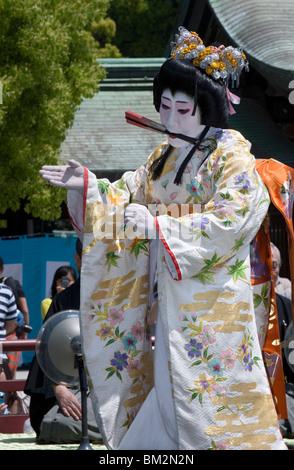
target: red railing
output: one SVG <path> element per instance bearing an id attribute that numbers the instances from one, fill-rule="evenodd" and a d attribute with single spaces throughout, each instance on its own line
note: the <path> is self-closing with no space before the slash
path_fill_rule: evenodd
<path id="1" fill-rule="evenodd" d="M 0 415 L 0 433 L 8 434 L 15 433 L 22 433 L 25 421 L 29 418 L 29 414 L 12 414 L 10 415 Z M 35 338 L 31 340 L 14 340 L 0 341 L 0 352 L 21 351 L 31 351 L 35 349 L 36 342 Z M 0 381 L 0 391 L 6 392 L 11 391 L 23 391 L 25 384 L 26 380 L 22 379 L 15 379 L 9 380 Z"/>
<path id="2" fill-rule="evenodd" d="M 0 341 L 0 351 L 6 352 L 13 351 L 31 351 L 35 349 L 36 341 L 36 339 L 31 339 L 27 340 L 14 340 Z"/>

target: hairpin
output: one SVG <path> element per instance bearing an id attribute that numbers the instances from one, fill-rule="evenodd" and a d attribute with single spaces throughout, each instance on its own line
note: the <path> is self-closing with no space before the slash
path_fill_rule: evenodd
<path id="1" fill-rule="evenodd" d="M 239 78 L 243 69 L 248 70 L 249 66 L 248 62 L 242 48 L 235 48 L 231 46 L 225 47 L 224 45 L 216 46 L 211 46 L 205 47 L 202 40 L 196 32 L 190 31 L 181 26 L 179 29 L 179 34 L 175 34 L 175 41 L 171 43 L 172 49 L 170 58 L 175 59 L 187 59 L 191 60 L 195 67 L 199 67 L 214 79 L 223 82 L 227 88 L 231 80 L 231 87 L 239 86 Z"/>

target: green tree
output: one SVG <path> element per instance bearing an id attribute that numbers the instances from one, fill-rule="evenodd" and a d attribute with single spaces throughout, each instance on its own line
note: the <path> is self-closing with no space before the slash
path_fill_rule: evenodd
<path id="1" fill-rule="evenodd" d="M 54 220 L 60 216 L 60 204 L 65 198 L 65 191 L 51 187 L 42 181 L 38 173 L 43 164 L 57 164 L 61 144 L 65 137 L 67 129 L 71 126 L 76 111 L 83 98 L 90 98 L 98 89 L 98 83 L 105 75 L 104 69 L 100 67 L 97 58 L 109 53 L 113 57 L 120 52 L 110 45 L 112 21 L 105 21 L 110 0 L 0 0 L 0 84 L 2 92 L 2 102 L 0 106 L 0 182 L 1 186 L 0 213 L 5 213 L 7 209 L 18 210 L 21 201 L 25 201 L 24 209 L 34 217 L 40 217 L 45 220 Z M 94 39 L 93 32 L 100 31 L 100 42 Z M 103 28 L 107 33 L 103 40 Z"/>
<path id="2" fill-rule="evenodd" d="M 115 43 L 124 57 L 159 57 L 163 56 L 166 46 L 170 40 L 173 27 L 176 19 L 180 11 L 182 0 L 111 0 L 111 5 L 109 9 L 109 15 L 116 23 L 116 35 L 113 42 Z"/>
<path id="3" fill-rule="evenodd" d="M 99 20 L 100 21 L 93 21 L 91 25 L 91 31 L 99 47 L 99 58 L 118 58 L 122 56 L 119 50 L 116 46 L 111 43 L 116 33 L 116 23 L 111 18 L 107 17 Z"/>

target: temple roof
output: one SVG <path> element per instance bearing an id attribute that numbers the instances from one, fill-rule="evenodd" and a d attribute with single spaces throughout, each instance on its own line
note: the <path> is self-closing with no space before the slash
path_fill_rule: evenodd
<path id="1" fill-rule="evenodd" d="M 165 59 L 106 59 L 98 61 L 105 67 L 107 72 L 107 78 L 99 84 L 100 90 L 90 99 L 85 99 L 76 113 L 72 128 L 68 131 L 67 136 L 61 147 L 61 160 L 66 161 L 71 158 L 75 159 L 92 171 L 99 177 L 113 175 L 113 178 L 127 170 L 134 170 L 144 163 L 150 154 L 164 139 L 162 135 L 125 123 L 125 111 L 129 110 L 159 122 L 159 115 L 154 108 L 152 86 L 154 77 Z"/>
<path id="2" fill-rule="evenodd" d="M 119 178 L 124 171 L 136 169 L 145 162 L 149 155 L 164 139 L 162 135 L 127 124 L 125 120 L 125 111 L 130 110 L 159 122 L 159 115 L 154 108 L 152 88 L 153 79 L 165 59 L 160 57 L 152 59 L 105 59 L 99 61 L 107 70 L 107 78 L 99 84 L 100 90 L 90 99 L 85 99 L 76 113 L 72 128 L 68 131 L 66 139 L 61 148 L 61 161 L 65 162 L 69 159 L 75 159 L 92 171 L 100 178 L 107 177 L 112 180 Z M 294 143 L 285 137 L 281 129 L 276 125 L 268 112 L 257 100 L 242 98 L 240 105 L 235 106 L 236 114 L 230 117 L 229 127 L 240 131 L 252 144 L 252 152 L 256 158 L 274 158 L 288 165 L 293 167 L 294 155 Z M 224 0 L 226 4 L 230 0 Z"/>

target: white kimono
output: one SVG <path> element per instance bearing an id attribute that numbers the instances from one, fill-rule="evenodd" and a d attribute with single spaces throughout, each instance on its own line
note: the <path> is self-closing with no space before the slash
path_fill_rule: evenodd
<path id="1" fill-rule="evenodd" d="M 68 205 L 73 223 L 83 240 L 83 255 L 81 279 L 81 334 L 93 405 L 100 430 L 108 449 L 249 449 L 286 449 L 278 427 L 277 417 L 261 353 L 268 320 L 265 310 L 254 310 L 250 271 L 250 244 L 266 216 L 269 203 L 268 193 L 255 169 L 255 161 L 243 136 L 236 131 L 212 129 L 208 137 L 216 142 L 216 148 L 205 160 L 203 152 L 196 150 L 185 171 L 180 185 L 174 184 L 175 174 L 190 148 L 173 149 L 158 180 L 151 180 L 150 165 L 167 148 L 164 142 L 150 157 L 146 165 L 134 172 L 128 172 L 116 183 L 96 179 L 94 175 L 85 169 L 85 191 L 83 200 L 75 191 L 68 191 Z M 123 209 L 130 201 L 146 205 L 155 217 L 159 239 L 152 241 L 124 238 Z M 154 364 L 150 338 L 150 309 L 155 271 L 158 291 L 158 309 L 156 326 Z"/>

